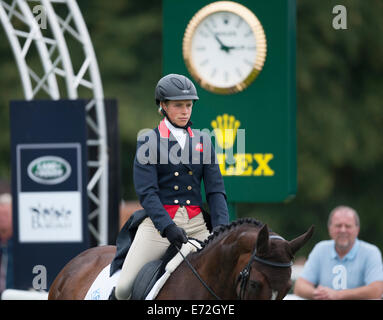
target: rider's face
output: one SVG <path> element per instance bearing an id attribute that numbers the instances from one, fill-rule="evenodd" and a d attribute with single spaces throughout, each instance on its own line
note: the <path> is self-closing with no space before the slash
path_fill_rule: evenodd
<path id="1" fill-rule="evenodd" d="M 166 102 L 167 103 L 161 102 L 161 107 L 165 110 L 170 120 L 174 123 L 179 126 L 185 126 L 188 122 L 190 119 L 192 111 L 193 101 L 191 100 L 181 100 L 175 101 L 171 100 Z"/>

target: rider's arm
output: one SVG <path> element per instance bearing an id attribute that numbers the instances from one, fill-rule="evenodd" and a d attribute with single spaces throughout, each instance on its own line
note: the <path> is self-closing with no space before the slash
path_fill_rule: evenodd
<path id="1" fill-rule="evenodd" d="M 137 144 L 137 149 L 133 167 L 133 175 L 134 185 L 136 192 L 141 204 L 157 229 L 159 230 L 162 236 L 165 228 L 174 223 L 163 206 L 158 195 L 159 191 L 156 162 L 157 156 L 157 149 L 155 141 L 158 141 L 153 130 L 152 132 L 143 137 L 139 137 Z"/>

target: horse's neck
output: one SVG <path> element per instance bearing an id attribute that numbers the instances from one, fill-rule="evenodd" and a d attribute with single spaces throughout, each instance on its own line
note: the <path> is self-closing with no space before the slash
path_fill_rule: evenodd
<path id="1" fill-rule="evenodd" d="M 228 248 L 221 245 L 220 241 L 216 241 L 209 244 L 202 250 L 198 252 L 194 255 L 194 262 L 197 268 L 201 268 L 204 270 L 214 270 L 214 276 L 218 278 L 223 276 L 224 277 L 229 277 L 231 273 L 233 273 L 234 268 L 237 263 L 238 256 L 232 252 L 228 252 Z"/>

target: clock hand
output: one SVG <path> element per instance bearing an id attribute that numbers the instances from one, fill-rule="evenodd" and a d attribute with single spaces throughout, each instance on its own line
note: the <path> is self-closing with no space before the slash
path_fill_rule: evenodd
<path id="1" fill-rule="evenodd" d="M 242 49 L 246 46 L 241 45 L 243 46 L 229 46 L 227 47 L 231 50 L 232 49 Z"/>
<path id="2" fill-rule="evenodd" d="M 219 38 L 217 34 L 213 32 L 209 26 L 210 25 L 205 24 L 205 26 L 208 30 L 214 37 L 220 45 L 220 49 L 228 53 L 229 51 L 228 46 L 224 45 L 222 41 Z"/>
<path id="3" fill-rule="evenodd" d="M 230 51 L 230 50 L 235 49 L 242 49 L 246 46 L 227 46 L 226 45 L 228 54 Z"/>
<path id="4" fill-rule="evenodd" d="M 230 50 L 235 49 L 242 49 L 246 46 L 241 45 L 243 46 L 228 46 L 224 44 L 223 43 L 219 38 L 217 34 L 214 34 L 215 39 L 218 41 L 221 46 L 220 49 L 228 53 L 230 53 Z"/>
<path id="5" fill-rule="evenodd" d="M 220 49 L 228 53 L 230 49 L 228 46 L 224 45 L 217 35 L 218 34 L 214 34 L 215 39 L 218 41 L 221 46 L 220 45 Z"/>

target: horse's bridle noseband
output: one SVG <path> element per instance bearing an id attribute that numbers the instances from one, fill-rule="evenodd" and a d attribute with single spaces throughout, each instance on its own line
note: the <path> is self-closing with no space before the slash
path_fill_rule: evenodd
<path id="1" fill-rule="evenodd" d="M 257 249 L 255 248 L 246 267 L 241 271 L 238 278 L 237 283 L 240 282 L 240 286 L 239 299 L 242 300 L 244 296 L 245 292 L 245 289 L 249 278 L 251 270 L 251 264 L 255 261 L 262 263 L 266 265 L 274 267 L 287 268 L 292 266 L 293 265 L 292 261 L 285 263 L 271 261 L 264 259 L 261 258 L 256 255 L 257 251 Z M 277 235 L 270 235 L 269 238 L 270 239 L 286 240 L 282 237 Z"/>

